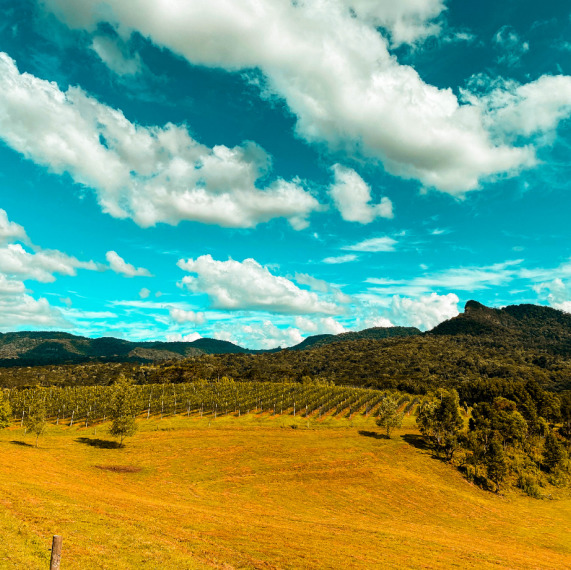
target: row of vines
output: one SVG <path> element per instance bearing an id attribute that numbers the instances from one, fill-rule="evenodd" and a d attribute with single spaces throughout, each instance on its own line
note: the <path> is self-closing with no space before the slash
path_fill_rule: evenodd
<path id="1" fill-rule="evenodd" d="M 314 384 L 259 382 L 235 382 L 226 378 L 213 382 L 203 381 L 175 384 L 130 385 L 128 389 L 131 407 L 135 415 L 156 416 L 195 415 L 216 417 L 231 414 L 238 416 L 249 413 L 309 417 L 325 417 L 350 418 L 357 414 L 374 415 L 379 405 L 389 392 L 367 389 Z M 34 388 L 22 390 L 6 390 L 4 394 L 10 403 L 14 416 L 22 421 L 33 404 L 41 400 L 48 418 L 56 423 L 74 424 L 82 421 L 86 426 L 103 421 L 109 416 L 110 408 L 116 386 L 98 386 Z M 399 404 L 408 414 L 419 400 L 405 394 L 400 397 Z"/>

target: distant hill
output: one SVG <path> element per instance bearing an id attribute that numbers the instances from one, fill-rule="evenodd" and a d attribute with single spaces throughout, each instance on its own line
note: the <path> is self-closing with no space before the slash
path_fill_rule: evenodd
<path id="1" fill-rule="evenodd" d="M 419 329 L 412 327 L 374 327 L 356 332 L 352 331 L 336 335 L 330 334 L 326 334 L 310 336 L 299 344 L 287 349 L 290 350 L 303 350 L 317 348 L 329 344 L 339 342 L 367 339 L 371 339 L 375 340 L 388 338 L 413 336 L 422 334 Z"/>
<path id="2" fill-rule="evenodd" d="M 207 354 L 258 354 L 279 352 L 280 348 L 268 350 L 250 350 L 227 341 L 208 338 L 201 338 L 191 342 L 132 342 L 111 337 L 105 337 L 93 339 L 62 332 L 32 332 L 0 333 L 0 366 L 28 366 L 93 362 L 123 362 L 146 363 L 182 359 Z M 318 335 L 309 337 L 291 350 L 302 350 L 335 342 L 368 338 L 373 339 L 389 338 L 395 336 L 407 336 L 420 333 L 419 329 L 400 327 L 381 328 L 377 327 L 357 332 L 344 333 L 339 335 Z"/>
<path id="3" fill-rule="evenodd" d="M 80 363 L 93 361 L 100 362 L 137 362 L 142 363 L 181 359 L 206 354 L 248 353 L 254 352 L 226 341 L 204 338 L 191 342 L 132 342 L 111 337 L 104 337 L 95 339 L 59 332 L 33 332 L 0 333 L 0 366 L 25 366 Z"/>
<path id="4" fill-rule="evenodd" d="M 67 364 L 102 363 L 147 364 L 151 363 L 181 361 L 185 373 L 176 377 L 210 377 L 214 369 L 217 375 L 243 379 L 270 380 L 278 378 L 326 377 L 340 383 L 412 389 L 422 384 L 427 387 L 480 378 L 534 378 L 543 384 L 560 388 L 571 385 L 571 315 L 548 307 L 525 304 L 497 309 L 487 307 L 475 301 L 468 301 L 463 313 L 424 333 L 413 327 L 378 327 L 335 335 L 313 335 L 289 349 L 251 350 L 226 341 L 204 338 L 191 342 L 132 342 L 110 337 L 92 339 L 61 332 L 23 332 L 0 334 L 0 367 L 47 366 Z"/>

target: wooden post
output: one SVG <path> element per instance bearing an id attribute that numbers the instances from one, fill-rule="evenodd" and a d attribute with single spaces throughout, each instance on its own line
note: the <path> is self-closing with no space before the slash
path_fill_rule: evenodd
<path id="1" fill-rule="evenodd" d="M 51 570 L 60 570 L 60 566 L 62 545 L 62 536 L 58 535 L 53 535 L 50 569 Z"/>

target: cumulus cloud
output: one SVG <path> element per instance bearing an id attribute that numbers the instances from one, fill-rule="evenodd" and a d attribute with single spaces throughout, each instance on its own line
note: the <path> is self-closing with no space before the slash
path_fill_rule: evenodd
<path id="1" fill-rule="evenodd" d="M 334 178 L 334 183 L 329 187 L 329 192 L 336 206 L 344 220 L 366 224 L 372 222 L 375 218 L 380 217 L 389 219 L 393 217 L 393 206 L 391 201 L 388 197 L 383 197 L 378 205 L 370 204 L 371 200 L 371 189 L 367 183 L 363 180 L 359 174 L 352 169 L 337 164 L 333 166 Z"/>
<path id="2" fill-rule="evenodd" d="M 139 296 L 141 299 L 145 299 L 149 297 L 151 293 L 151 291 L 147 288 L 142 288 L 139 292 Z"/>
<path id="3" fill-rule="evenodd" d="M 143 127 L 130 122 L 122 113 L 98 102 L 78 88 L 70 87 L 65 93 L 55 84 L 18 71 L 14 61 L 4 53 L 0 53 L 0 138 L 13 149 L 56 173 L 68 172 L 76 182 L 95 189 L 102 210 L 116 218 L 132 218 L 139 226 L 147 227 L 163 222 L 175 225 L 182 220 L 191 220 L 231 227 L 250 227 L 277 217 L 285 217 L 297 230 L 306 227 L 309 214 L 321 207 L 316 199 L 297 181 L 276 180 L 263 189 L 257 186 L 258 180 L 269 173 L 271 159 L 263 149 L 250 141 L 232 148 L 221 145 L 210 148 L 199 143 L 191 137 L 186 127 L 173 125 Z"/>
<path id="4" fill-rule="evenodd" d="M 22 292 L 11 295 L 3 295 L 0 291 L 0 330 L 9 331 L 19 328 L 23 326 L 28 327 L 32 326 L 46 328 L 67 328 L 71 325 L 62 315 L 60 311 L 52 307 L 45 298 L 35 299 L 28 294 Z M 0 288 L 1 290 L 3 276 L 0 276 Z"/>
<path id="5" fill-rule="evenodd" d="M 310 332 L 314 334 L 340 334 L 348 331 L 341 323 L 340 323 L 332 317 L 318 318 L 311 318 L 299 316 L 295 318 L 296 327 L 306 332 Z"/>
<path id="6" fill-rule="evenodd" d="M 115 272 L 129 278 L 139 276 L 151 276 L 151 273 L 146 269 L 141 267 L 137 268 L 131 264 L 127 262 L 114 251 L 108 251 L 106 254 L 106 258 L 109 264 L 110 269 Z"/>
<path id="7" fill-rule="evenodd" d="M 166 335 L 167 342 L 192 342 L 203 337 L 197 332 L 193 332 L 188 334 L 184 335 L 180 333 L 171 333 Z"/>
<path id="8" fill-rule="evenodd" d="M 203 324 L 205 320 L 205 316 L 203 312 L 199 312 L 189 311 L 178 308 L 173 308 L 169 310 L 169 314 L 172 320 L 179 324 L 189 323 L 198 324 Z"/>
<path id="9" fill-rule="evenodd" d="M 310 142 L 326 143 L 332 149 L 350 150 L 374 161 L 381 161 L 389 173 L 419 180 L 423 185 L 458 195 L 479 187 L 481 180 L 500 173 L 512 174 L 535 164 L 535 150 L 528 145 L 516 146 L 492 140 L 477 106 L 461 103 L 451 89 L 440 89 L 424 82 L 412 67 L 400 64 L 390 52 L 387 40 L 378 29 L 379 25 L 388 27 L 395 41 L 414 38 L 415 34 L 400 30 L 399 23 L 418 20 L 424 30 L 431 14 L 436 15 L 442 10 L 442 2 L 417 1 L 397 2 L 377 2 L 330 0 L 295 2 L 272 0 L 251 0 L 231 3 L 225 0 L 174 1 L 166 11 L 163 5 L 152 0 L 77 0 L 71 3 L 66 0 L 44 0 L 43 4 L 72 26 L 95 31 L 99 23 L 106 22 L 118 27 L 124 35 L 135 31 L 182 56 L 193 64 L 221 68 L 231 71 L 259 69 L 264 79 L 263 92 L 276 94 L 284 99 L 297 118 L 296 133 Z"/>
<path id="10" fill-rule="evenodd" d="M 398 325 L 413 326 L 425 330 L 433 328 L 443 321 L 459 315 L 458 307 L 459 299 L 455 294 L 451 293 L 444 295 L 440 295 L 434 293 L 417 299 L 407 298 L 396 296 L 392 298 L 390 309 L 391 320 Z"/>
<path id="11" fill-rule="evenodd" d="M 571 77 L 559 75 L 557 76 L 544 76 L 532 82 L 523 85 L 515 81 L 495 81 L 485 77 L 476 78 L 472 83 L 473 91 L 468 90 L 463 92 L 463 96 L 473 104 L 482 108 L 486 122 L 490 131 L 500 138 L 507 139 L 515 139 L 521 136 L 530 137 L 536 135 L 552 135 L 560 122 L 571 115 Z M 474 94 L 478 90 L 486 90 L 485 94 Z"/>
<path id="12" fill-rule="evenodd" d="M 318 313 L 335 314 L 342 312 L 336 304 L 320 297 L 314 292 L 301 289 L 291 281 L 283 277 L 273 275 L 268 268 L 261 265 L 253 259 L 247 259 L 242 262 L 232 260 L 224 261 L 216 261 L 209 255 L 203 255 L 196 259 L 181 260 L 176 264 L 183 270 L 193 274 L 182 279 L 181 284 L 190 291 L 197 293 L 206 293 L 211 299 L 214 307 L 233 310 L 258 310 L 290 314 Z"/>
<path id="13" fill-rule="evenodd" d="M 445 9 L 444 0 L 400 0 L 396 2 L 389 0 L 343 0 L 344 3 L 354 10 L 357 16 L 377 27 L 381 27 L 388 31 L 394 46 L 416 43 L 430 36 L 438 35 L 441 31 L 441 26 L 436 20 Z"/>
<path id="14" fill-rule="evenodd" d="M 560 278 L 553 279 L 553 281 L 534 285 L 533 288 L 541 300 L 547 301 L 550 306 L 556 309 L 571 313 L 571 288 L 570 284 L 565 282 Z"/>
<path id="15" fill-rule="evenodd" d="M 371 238 L 355 244 L 342 247 L 341 249 L 345 250 L 361 252 L 389 252 L 394 251 L 397 241 L 392 238 L 384 235 L 383 237 Z"/>
<path id="16" fill-rule="evenodd" d="M 55 281 L 55 274 L 73 276 L 77 274 L 77 269 L 98 270 L 98 266 L 93 261 L 83 262 L 58 250 L 38 250 L 33 253 L 27 252 L 21 244 L 8 244 L 7 246 L 0 248 L 0 272 L 6 275 L 16 277 L 23 280 L 30 279 L 45 283 Z"/>
<path id="17" fill-rule="evenodd" d="M 0 245 L 17 241 L 27 242 L 28 238 L 24 228 L 18 224 L 9 220 L 6 211 L 0 208 Z"/>

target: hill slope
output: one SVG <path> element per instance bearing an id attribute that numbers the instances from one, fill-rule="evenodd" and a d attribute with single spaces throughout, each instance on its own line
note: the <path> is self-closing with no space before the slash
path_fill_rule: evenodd
<path id="1" fill-rule="evenodd" d="M 179 415 L 174 418 L 139 420 L 141 432 L 122 449 L 114 449 L 106 439 L 103 425 L 95 437 L 91 428 L 50 426 L 38 449 L 25 445 L 32 438 L 18 428 L 0 431 L 0 496 L 0 567 L 21 570 L 38 570 L 48 567 L 50 539 L 54 532 L 63 536 L 62 568 L 100 569 L 157 568 L 165 569 L 202 568 L 362 569 L 367 568 L 408 569 L 416 568 L 541 569 L 569 568 L 571 550 L 568 528 L 571 517 L 571 500 L 539 501 L 517 496 L 498 497 L 469 484 L 459 473 L 421 449 L 412 416 L 390 441 L 377 436 L 373 417 L 358 427 L 351 427 L 348 420 L 339 421 L 339 427 L 322 429 L 318 421 L 307 430 L 305 418 L 289 418 L 299 429 L 284 429 L 283 420 L 271 416 L 231 418 L 188 418 Z"/>

